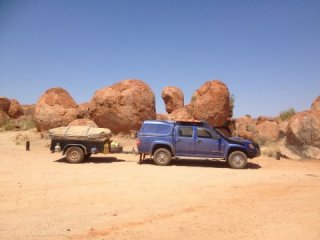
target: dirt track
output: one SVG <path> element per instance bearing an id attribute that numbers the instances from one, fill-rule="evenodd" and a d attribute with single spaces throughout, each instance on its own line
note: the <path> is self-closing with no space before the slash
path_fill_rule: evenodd
<path id="1" fill-rule="evenodd" d="M 15 144 L 13 139 L 17 132 L 1 132 L 0 137 L 0 201 L 0 239 L 16 240 L 45 239 L 57 240 L 62 239 L 157 239 L 161 240 L 166 239 L 275 239 L 320 239 L 320 161 L 296 162 L 282 159 L 278 161 L 271 158 L 258 158 L 250 162 L 248 169 L 242 170 L 229 169 L 225 163 L 202 161 L 175 161 L 171 166 L 165 167 L 154 166 L 150 161 L 142 165 L 137 165 L 137 156 L 121 154 L 106 157 L 102 155 L 92 158 L 89 162 L 81 164 L 68 164 L 57 154 L 50 154 L 48 147 L 48 140 L 40 140 L 38 136 L 33 136 L 31 142 L 31 152 L 26 152 L 24 146 Z M 131 141 L 123 140 L 126 145 Z"/>

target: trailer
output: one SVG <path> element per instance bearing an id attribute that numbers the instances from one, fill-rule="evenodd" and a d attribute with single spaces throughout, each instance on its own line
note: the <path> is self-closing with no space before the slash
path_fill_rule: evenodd
<path id="1" fill-rule="evenodd" d="M 50 129 L 48 132 L 51 139 L 50 151 L 53 153 L 59 152 L 65 155 L 66 160 L 70 163 L 78 163 L 82 162 L 87 159 L 93 154 L 104 153 L 102 154 L 117 153 L 121 153 L 123 149 L 119 144 L 111 140 L 112 135 L 109 129 L 103 128 L 97 128 L 82 126 L 73 126 L 71 127 L 65 127 Z"/>

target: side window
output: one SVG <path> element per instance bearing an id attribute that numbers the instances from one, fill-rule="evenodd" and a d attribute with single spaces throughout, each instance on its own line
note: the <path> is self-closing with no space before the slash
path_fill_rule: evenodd
<path id="1" fill-rule="evenodd" d="M 179 127 L 178 131 L 178 135 L 181 137 L 192 137 L 193 135 L 193 127 Z"/>
<path id="2" fill-rule="evenodd" d="M 212 134 L 206 129 L 202 128 L 197 128 L 197 134 L 199 138 L 213 138 Z"/>

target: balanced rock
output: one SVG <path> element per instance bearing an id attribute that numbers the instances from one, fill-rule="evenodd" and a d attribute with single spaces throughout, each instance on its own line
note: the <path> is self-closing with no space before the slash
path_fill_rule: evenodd
<path id="1" fill-rule="evenodd" d="M 20 104 L 16 99 L 12 99 L 10 102 L 10 106 L 8 111 L 8 115 L 12 118 L 16 119 L 18 118 L 24 114 L 22 106 Z"/>
<path id="2" fill-rule="evenodd" d="M 67 126 L 67 125 L 78 117 L 78 107 L 74 99 L 70 96 L 68 92 L 62 88 L 51 88 L 44 93 L 40 98 L 36 104 L 34 111 L 34 119 L 36 126 L 39 131 L 44 131 L 49 129 L 63 126 Z"/>
<path id="3" fill-rule="evenodd" d="M 180 89 L 176 87 L 168 86 L 169 87 L 165 87 L 162 92 L 162 99 L 164 100 L 167 113 L 171 113 L 175 110 L 183 107 L 184 105 L 184 95 L 181 89 Z"/>
<path id="4" fill-rule="evenodd" d="M 110 86 L 96 91 L 90 103 L 89 109 L 90 119 L 94 120 L 99 127 L 108 128 L 114 133 L 127 133 L 131 130 L 137 130 L 141 127 L 143 120 L 152 120 L 156 119 L 155 102 L 155 95 L 147 84 L 140 80 L 126 80 Z"/>
<path id="5" fill-rule="evenodd" d="M 320 96 L 318 96 L 314 101 L 312 104 L 311 109 L 311 110 L 316 111 L 320 111 Z"/>
<path id="6" fill-rule="evenodd" d="M 221 126 L 225 125 L 229 117 L 230 109 L 230 96 L 228 88 L 223 82 L 216 80 L 207 82 L 198 89 L 194 94 L 191 101 L 191 105 L 193 110 L 193 114 L 196 119 L 201 120 L 207 121 L 210 125 L 217 126 Z"/>

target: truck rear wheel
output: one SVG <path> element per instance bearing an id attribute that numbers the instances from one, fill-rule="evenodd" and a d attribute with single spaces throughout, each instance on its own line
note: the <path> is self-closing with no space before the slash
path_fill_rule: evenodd
<path id="1" fill-rule="evenodd" d="M 241 151 L 235 151 L 231 153 L 228 158 L 228 163 L 231 168 L 238 169 L 242 169 L 246 167 L 247 163 L 247 157 L 245 153 Z"/>
<path id="2" fill-rule="evenodd" d="M 171 161 L 171 152 L 168 150 L 164 148 L 160 148 L 156 150 L 153 155 L 153 159 L 155 163 L 156 164 L 161 166 L 165 166 L 169 164 Z"/>
<path id="3" fill-rule="evenodd" d="M 82 148 L 80 147 L 78 147 L 74 146 L 76 147 L 71 147 L 67 149 L 66 154 L 66 158 L 69 163 L 79 163 L 83 161 L 84 159 L 84 152 Z"/>

